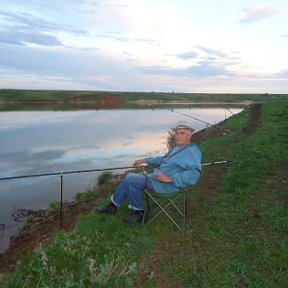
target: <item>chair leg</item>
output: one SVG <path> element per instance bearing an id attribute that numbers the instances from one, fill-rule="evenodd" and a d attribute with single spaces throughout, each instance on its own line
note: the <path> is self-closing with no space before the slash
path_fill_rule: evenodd
<path id="1" fill-rule="evenodd" d="M 149 192 L 145 190 L 146 204 L 145 214 L 146 212 L 147 214 L 147 209 L 150 213 L 149 200 L 152 199 L 153 201 L 160 210 L 160 211 L 149 220 L 147 222 L 145 225 L 149 224 L 153 221 L 163 212 L 173 223 L 181 232 L 185 232 L 186 216 L 186 209 L 187 211 L 186 202 L 186 196 L 185 192 L 181 192 L 183 193 L 177 195 L 175 198 L 171 199 L 167 198 L 168 202 L 169 203 L 164 206 L 163 207 L 163 203 L 159 203 Z M 166 210 L 169 206 L 173 206 L 180 214 L 182 217 L 182 228 L 166 211 Z M 180 197 L 181 195 L 183 198 L 183 211 L 182 211 L 175 205 L 174 201 Z M 143 225 L 144 225 L 144 221 L 143 219 L 142 224 Z M 143 218 L 144 220 L 147 217 Z"/>
<path id="2" fill-rule="evenodd" d="M 145 224 L 145 222 L 148 218 L 149 213 L 148 213 L 146 209 L 145 208 L 144 213 L 142 219 L 142 226 L 146 225 Z"/>
<path id="3" fill-rule="evenodd" d="M 183 192 L 183 220 L 182 227 L 183 231 L 182 232 L 184 233 L 186 229 L 186 225 L 187 209 L 187 205 L 186 192 Z"/>
<path id="4" fill-rule="evenodd" d="M 148 217 L 150 213 L 150 209 L 149 198 L 147 193 L 145 189 L 144 191 L 144 214 L 142 220 L 142 226 L 146 225 L 145 224 L 145 220 L 149 218 Z"/>

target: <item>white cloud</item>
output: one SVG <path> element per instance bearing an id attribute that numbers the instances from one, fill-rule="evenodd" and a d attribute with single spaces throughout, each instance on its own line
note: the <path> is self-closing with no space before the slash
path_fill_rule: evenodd
<path id="1" fill-rule="evenodd" d="M 65 89 L 160 91 L 179 91 L 196 92 L 200 90 L 208 90 L 236 92 L 240 89 L 249 92 L 256 92 L 263 89 L 262 85 L 267 77 L 271 77 L 267 92 L 287 92 L 287 88 L 276 80 L 275 75 L 279 75 L 287 68 L 287 19 L 283 17 L 288 10 L 281 0 L 276 7 L 272 0 L 264 0 L 262 6 L 252 5 L 258 1 L 244 0 L 238 3 L 223 0 L 199 2 L 168 0 L 141 0 L 137 1 L 127 0 L 112 1 L 88 0 L 37 1 L 33 0 L 22 1 L 18 0 L 13 1 L 3 0 L 0 10 L 0 88 Z M 263 20 L 261 27 L 254 23 L 258 20 L 274 16 L 273 21 L 266 24 Z M 244 78 L 254 81 L 254 85 L 245 85 Z M 246 12 L 243 17 L 238 11 Z M 245 22 L 251 25 L 240 25 Z"/>
<path id="2" fill-rule="evenodd" d="M 249 23 L 271 17 L 283 14 L 288 14 L 288 6 L 282 7 L 277 7 L 262 5 L 255 5 L 245 9 L 245 15 L 241 18 L 240 22 L 245 23 Z"/>

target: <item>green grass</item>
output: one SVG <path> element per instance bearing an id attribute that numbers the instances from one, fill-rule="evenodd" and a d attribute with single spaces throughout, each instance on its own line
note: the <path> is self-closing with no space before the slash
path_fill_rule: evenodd
<path id="1" fill-rule="evenodd" d="M 33 100 L 54 101 L 61 101 L 70 100 L 77 97 L 84 100 L 91 99 L 99 99 L 104 96 L 111 96 L 120 97 L 126 101 L 147 100 L 159 100 L 164 102 L 175 101 L 181 101 L 185 102 L 189 101 L 200 102 L 204 101 L 213 102 L 231 102 L 249 100 L 259 102 L 270 100 L 276 98 L 287 98 L 287 94 L 241 94 L 233 93 L 235 94 L 225 93 L 180 93 L 148 92 L 127 92 L 97 91 L 86 91 L 52 90 L 32 90 L 0 89 L 0 100 L 11 101 L 29 101 Z"/>
<path id="2" fill-rule="evenodd" d="M 196 103 L 200 106 L 209 104 L 211 108 L 220 103 L 224 103 L 227 107 L 231 104 L 234 108 L 237 102 L 239 107 L 243 107 L 243 101 L 262 102 L 266 102 L 275 99 L 287 99 L 288 94 L 270 94 L 266 93 L 262 94 L 212 93 L 191 93 L 157 92 L 147 92 L 103 91 L 43 90 L 34 90 L 0 89 L 0 111 L 31 110 L 64 110 L 87 109 L 94 109 L 122 107 L 127 109 L 131 108 L 135 109 L 140 108 L 144 108 L 151 109 L 151 104 L 146 102 L 139 105 L 138 100 L 153 100 L 158 102 L 153 102 L 153 106 L 159 108 L 167 109 L 167 103 L 177 102 L 179 107 L 187 108 L 188 102 L 195 107 Z"/>
<path id="3" fill-rule="evenodd" d="M 4 287 L 133 287 L 132 281 L 136 268 L 136 261 L 151 249 L 151 242 L 147 237 L 143 238 L 142 232 L 141 228 L 128 230 L 126 226 L 114 218 L 99 216 L 92 212 L 81 217 L 75 230 L 69 233 L 60 232 L 55 235 L 53 243 L 44 247 L 40 246 L 34 252 L 21 260 L 18 265 L 16 274 L 5 282 Z"/>
<path id="4" fill-rule="evenodd" d="M 288 199 L 287 184 L 288 136 L 288 102 L 284 100 L 274 100 L 263 104 L 260 122 L 254 133 L 247 133 L 244 128 L 249 124 L 249 114 L 247 110 L 229 119 L 224 127 L 231 132 L 218 138 L 203 141 L 200 146 L 207 162 L 219 159 L 228 159 L 233 161 L 221 177 L 219 184 L 208 193 L 207 188 L 209 184 L 202 180 L 189 192 L 189 217 L 187 232 L 183 235 L 164 218 L 144 229 L 140 226 L 123 224 L 122 217 L 128 213 L 127 207 L 121 207 L 116 216 L 107 216 L 91 212 L 81 216 L 74 231 L 68 232 L 61 231 L 56 234 L 51 244 L 39 247 L 32 253 L 21 260 L 13 273 L 3 275 L 0 279 L 1 287 L 160 287 L 192 287 L 199 288 L 222 287 L 281 288 L 288 287 Z M 208 175 L 212 176 L 214 167 L 203 167 L 203 180 Z"/>

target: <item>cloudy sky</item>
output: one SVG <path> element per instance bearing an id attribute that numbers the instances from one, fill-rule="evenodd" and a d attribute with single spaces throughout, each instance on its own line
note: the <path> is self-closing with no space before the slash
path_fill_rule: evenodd
<path id="1" fill-rule="evenodd" d="M 61 0 L 0 0 L 0 88 L 49 89 L 82 90 L 191 92 L 288 93 L 288 0 L 204 0 Z"/>

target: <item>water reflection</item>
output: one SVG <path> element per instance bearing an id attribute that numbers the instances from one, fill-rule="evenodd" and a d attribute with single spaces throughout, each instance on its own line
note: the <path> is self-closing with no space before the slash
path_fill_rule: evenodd
<path id="1" fill-rule="evenodd" d="M 0 178 L 19 175 L 47 173 L 61 171 L 67 171 L 113 167 L 130 166 L 134 160 L 145 156 L 166 153 L 166 139 L 168 130 L 180 121 L 185 120 L 198 131 L 207 126 L 203 123 L 173 112 L 169 109 L 105 110 L 59 111 L 32 111 L 0 112 Z M 9 236 L 15 234 L 19 226 L 14 223 L 11 215 L 16 208 L 42 209 L 47 207 L 49 202 L 59 200 L 59 177 L 35 178 L 1 181 L 0 201 L 1 205 L 0 214 L 0 223 L 6 223 L 5 239 L 0 242 L 0 252 L 7 248 Z M 82 174 L 64 175 L 64 200 L 71 200 L 77 192 L 83 191 L 90 185 L 94 184 L 99 173 L 87 173 Z M 176 109 L 181 112 L 203 120 L 212 124 L 216 124 L 231 115 L 227 115 L 225 108 L 202 108 Z M 240 112 L 242 108 L 230 109 L 233 114 Z"/>

